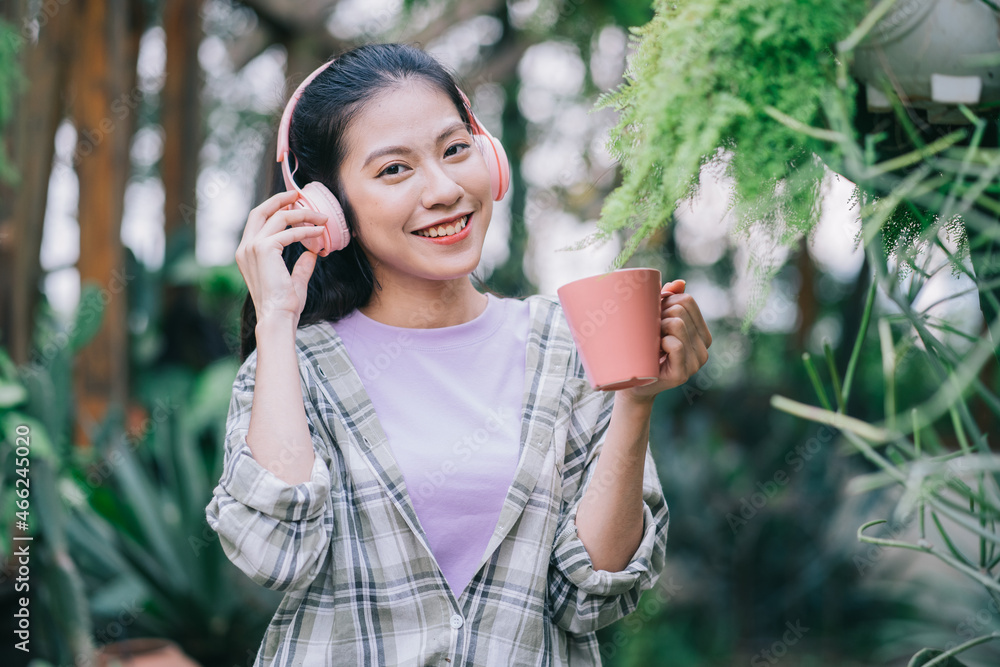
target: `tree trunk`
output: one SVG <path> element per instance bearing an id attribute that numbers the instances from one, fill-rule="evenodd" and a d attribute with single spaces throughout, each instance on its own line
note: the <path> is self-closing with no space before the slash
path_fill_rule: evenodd
<path id="1" fill-rule="evenodd" d="M 163 19 L 166 35 L 166 78 L 162 96 L 161 116 L 165 137 L 161 171 L 165 194 L 164 212 L 166 247 L 165 266 L 196 251 L 197 178 L 199 171 L 199 155 L 204 139 L 200 98 L 204 85 L 197 53 L 204 34 L 201 19 L 202 0 L 176 0 L 165 4 Z M 164 347 L 159 359 L 159 363 L 178 363 L 198 370 L 226 351 L 217 341 L 221 336 L 199 307 L 197 286 L 166 284 L 163 288 L 162 331 L 164 338 Z"/>
<path id="2" fill-rule="evenodd" d="M 73 10 L 57 5 L 55 11 L 41 11 L 37 44 L 30 41 L 31 33 L 26 23 L 26 2 L 4 3 L 4 17 L 17 28 L 20 42 L 20 61 L 26 84 L 18 96 L 16 110 L 4 135 L 8 155 L 19 175 L 19 183 L 10 184 L 0 183 L 0 333 L 0 343 L 6 347 L 16 364 L 24 365 L 29 361 L 35 311 L 41 286 L 40 252 L 49 181 L 54 155 L 54 136 L 64 113 L 64 91 L 74 15 Z"/>
<path id="3" fill-rule="evenodd" d="M 815 266 L 812 258 L 808 251 L 808 236 L 804 235 L 800 240 L 796 260 L 800 281 L 797 297 L 797 303 L 799 314 L 799 320 L 793 335 L 793 341 L 796 352 L 801 353 L 807 349 L 808 338 L 815 324 L 819 310 L 816 292 L 816 276 Z"/>
<path id="4" fill-rule="evenodd" d="M 529 243 L 529 233 L 525 218 L 527 213 L 527 188 L 521 172 L 521 156 L 524 152 L 527 141 L 525 126 L 518 109 L 518 96 L 520 88 L 520 77 L 514 76 L 504 85 L 505 101 L 501 117 L 502 127 L 502 139 L 510 164 L 510 208 L 509 255 L 503 263 L 495 268 L 486 281 L 489 286 L 504 296 L 522 296 L 534 293 L 536 289 L 526 274 L 524 268 L 525 256 Z M 511 23 L 508 11 L 504 7 L 500 15 L 503 27 L 503 35 L 491 54 L 490 61 L 494 63 L 505 61 L 515 68 L 526 46 L 517 43 L 517 35 Z M 504 53 L 513 55 L 505 58 Z"/>
<path id="5" fill-rule="evenodd" d="M 110 406 L 124 407 L 127 394 L 127 370 L 128 352 L 126 287 L 131 277 L 126 273 L 120 233 L 124 199 L 124 187 L 130 171 L 129 148 L 136 110 L 141 94 L 134 86 L 137 54 L 131 3 L 126 0 L 79 0 L 74 31 L 77 38 L 72 63 L 71 99 L 73 120 L 77 130 L 77 143 L 74 159 L 79 180 L 80 255 L 78 265 L 82 288 L 90 284 L 99 288 L 105 308 L 100 329 L 75 360 L 74 376 L 77 428 L 74 440 L 85 446 L 92 445 L 91 432 L 107 415 Z"/>
<path id="6" fill-rule="evenodd" d="M 175 0 L 164 5 L 163 20 L 166 37 L 166 75 L 161 97 L 161 121 L 164 132 L 164 146 L 161 171 L 165 197 L 165 236 L 168 242 L 180 240 L 186 250 L 193 250 L 195 237 L 196 183 L 198 171 L 198 157 L 203 141 L 199 101 L 203 86 L 202 75 L 197 55 L 202 36 L 200 11 L 202 0 Z M 185 237 L 182 241 L 176 237 L 179 232 Z"/>

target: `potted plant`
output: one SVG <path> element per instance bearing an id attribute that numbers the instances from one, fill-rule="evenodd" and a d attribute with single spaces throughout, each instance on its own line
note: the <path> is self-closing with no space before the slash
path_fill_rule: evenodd
<path id="1" fill-rule="evenodd" d="M 873 7 L 864 0 L 757 0 L 674 3 L 656 0 L 654 19 L 634 32 L 635 49 L 624 85 L 599 99 L 598 106 L 613 107 L 621 114 L 607 145 L 622 167 L 622 184 L 606 198 L 593 242 L 605 240 L 620 231 L 630 234 L 613 267 L 623 266 L 643 241 L 670 224 L 678 202 L 698 192 L 703 170 L 719 170 L 732 181 L 732 205 L 738 232 L 762 234 L 771 245 L 792 246 L 816 225 L 821 210 L 823 177 L 830 171 L 844 175 L 859 186 L 859 195 L 868 205 L 886 194 L 924 159 L 976 141 L 978 146 L 997 145 L 996 133 L 981 129 L 953 79 L 982 78 L 981 110 L 992 114 L 998 90 L 989 75 L 997 73 L 996 16 L 995 5 L 984 0 L 963 3 L 956 0 L 883 0 Z M 961 248 L 969 248 L 978 275 L 985 278 L 980 297 L 985 318 L 990 321 L 998 314 L 991 305 L 1000 293 L 992 281 L 1000 275 L 988 260 L 993 249 L 975 227 L 955 230 Z M 923 211 L 904 204 L 887 209 L 881 236 L 890 252 L 907 252 L 927 226 Z M 756 283 L 743 327 L 747 327 L 763 302 L 768 281 L 778 268 L 766 258 L 750 258 Z M 968 23 L 977 23 L 976 34 L 994 34 L 985 54 L 972 61 L 961 55 L 980 47 L 946 37 Z M 870 115 L 865 104 L 865 91 L 879 91 L 895 113 Z M 951 77 L 938 87 L 939 99 L 922 100 L 922 90 L 930 87 L 935 73 Z M 967 177 L 952 165 L 945 179 L 934 185 L 942 192 Z M 897 81 L 898 62 L 909 62 L 904 89 L 898 91 L 885 83 Z M 927 124 L 928 111 L 938 121 L 962 120 L 964 127 Z M 991 204 L 975 199 L 962 212 L 974 218 L 978 207 Z M 941 64 L 939 55 L 949 42 L 956 55 Z M 942 30 L 946 25 L 945 45 L 924 38 Z M 935 58 L 922 58 L 916 48 L 934 49 Z"/>
<path id="2" fill-rule="evenodd" d="M 865 87 L 867 111 L 892 113 L 891 96 L 884 91 L 891 90 L 910 107 L 926 111 L 928 122 L 936 124 L 968 124 L 969 120 L 957 106 L 962 103 L 975 113 L 987 113 L 1000 99 L 1000 44 L 997 39 L 998 17 L 995 5 L 983 1 L 967 2 L 956 0 L 902 0 L 889 4 L 883 2 L 882 12 L 870 15 L 878 19 L 869 34 L 855 49 L 851 72 Z"/>
<path id="3" fill-rule="evenodd" d="M 113 412 L 93 435 L 94 447 L 85 452 L 71 443 L 72 396 L 69 371 L 72 357 L 99 325 L 102 308 L 98 290 L 84 289 L 74 322 L 63 332 L 49 316 L 40 317 L 35 338 L 40 359 L 24 368 L 15 367 L 0 348 L 0 426 L 4 439 L 0 451 L 4 472 L 0 501 L 5 509 L 1 520 L 9 535 L 15 515 L 13 435 L 23 423 L 31 430 L 31 532 L 38 564 L 33 612 L 39 649 L 31 654 L 55 664 L 96 664 L 116 658 L 131 666 L 140 654 L 165 656 L 178 667 L 196 664 L 243 664 L 279 604 L 281 594 L 252 584 L 229 562 L 203 514 L 221 465 L 219 445 L 237 361 L 226 358 L 196 375 L 168 371 L 138 377 L 140 401 L 125 415 Z"/>

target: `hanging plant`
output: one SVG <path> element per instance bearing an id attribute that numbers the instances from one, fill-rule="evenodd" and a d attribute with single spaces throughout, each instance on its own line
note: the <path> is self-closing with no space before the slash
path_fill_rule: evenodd
<path id="1" fill-rule="evenodd" d="M 830 146 L 774 120 L 765 110 L 771 107 L 806 125 L 822 124 L 822 94 L 837 78 L 833 46 L 850 33 L 867 9 L 865 0 L 746 0 L 675 3 L 657 0 L 653 21 L 633 31 L 636 50 L 628 65 L 626 84 L 599 99 L 598 106 L 618 109 L 621 118 L 610 134 L 609 149 L 622 165 L 623 183 L 605 200 L 595 241 L 610 238 L 617 230 L 634 230 L 615 262 L 616 268 L 624 264 L 643 240 L 670 222 L 678 201 L 698 193 L 702 168 L 711 163 L 733 181 L 733 205 L 741 229 L 763 222 L 784 242 L 808 230 L 818 220 L 823 164 L 813 156 Z"/>

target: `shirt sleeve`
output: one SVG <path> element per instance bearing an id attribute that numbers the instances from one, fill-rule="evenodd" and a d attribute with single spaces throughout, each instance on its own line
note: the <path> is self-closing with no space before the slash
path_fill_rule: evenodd
<path id="1" fill-rule="evenodd" d="M 574 490 L 564 500 L 551 558 L 548 590 L 554 621 L 566 631 L 579 634 L 595 631 L 633 612 L 637 607 L 641 593 L 654 585 L 664 567 L 669 514 L 655 465 L 647 444 L 643 482 L 643 532 L 639 546 L 625 569 L 618 572 L 595 570 L 591 559 L 578 535 L 575 519 L 580 502 L 592 478 L 610 421 L 615 392 L 593 391 L 588 384 L 580 399 L 573 405 L 568 434 L 564 472 L 564 489 Z"/>
<path id="2" fill-rule="evenodd" d="M 329 549 L 332 528 L 331 477 L 328 461 L 317 451 L 309 481 L 293 485 L 287 483 L 259 464 L 253 457 L 246 440 L 252 405 L 257 356 L 255 350 L 242 365 L 234 382 L 226 427 L 222 476 L 205 511 L 207 522 L 219 535 L 224 552 L 235 565 L 260 586 L 281 591 L 303 588 L 313 581 L 321 568 Z M 305 408 L 314 445 L 321 442 L 314 425 L 315 411 L 306 399 Z M 308 397 L 307 388 L 303 385 L 303 395 Z"/>

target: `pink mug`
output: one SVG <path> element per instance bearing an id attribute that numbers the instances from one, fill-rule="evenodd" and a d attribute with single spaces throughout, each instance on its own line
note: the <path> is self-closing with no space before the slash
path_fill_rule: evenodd
<path id="1" fill-rule="evenodd" d="M 658 380 L 661 354 L 660 335 L 661 273 L 656 269 L 633 268 L 619 270 L 570 282 L 556 290 L 589 381 L 594 389 L 610 391 L 649 384 Z"/>

